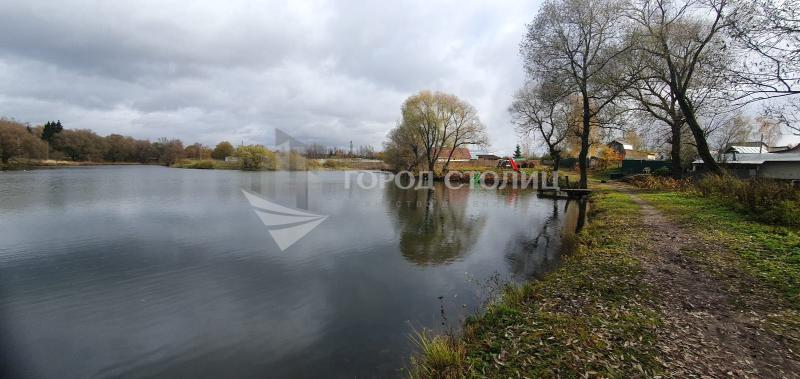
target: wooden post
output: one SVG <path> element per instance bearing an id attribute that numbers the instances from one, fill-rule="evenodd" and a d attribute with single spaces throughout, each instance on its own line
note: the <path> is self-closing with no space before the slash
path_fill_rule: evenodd
<path id="1" fill-rule="evenodd" d="M 537 188 L 540 192 L 542 189 L 542 173 L 541 171 L 537 171 Z"/>

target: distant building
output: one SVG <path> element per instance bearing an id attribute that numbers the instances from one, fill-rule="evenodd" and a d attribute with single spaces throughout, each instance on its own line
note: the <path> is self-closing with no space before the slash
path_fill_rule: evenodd
<path id="1" fill-rule="evenodd" d="M 471 155 L 469 149 L 465 148 L 457 148 L 453 149 L 449 148 L 443 148 L 439 154 L 437 161 L 442 162 L 447 161 L 449 156 L 451 162 L 465 162 L 471 160 Z M 452 150 L 452 156 L 450 155 Z"/>
<path id="2" fill-rule="evenodd" d="M 725 155 L 727 159 L 718 163 L 733 175 L 742 179 L 757 178 L 766 178 L 797 181 L 800 180 L 800 153 L 738 153 L 737 150 L 728 148 Z M 701 159 L 697 159 L 693 163 L 693 170 L 703 170 L 705 162 Z"/>
<path id="3" fill-rule="evenodd" d="M 608 143 L 607 147 L 613 150 L 623 158 L 623 160 L 658 160 L 658 154 L 653 152 L 643 151 L 634 149 L 633 145 L 623 141 L 615 140 Z"/>

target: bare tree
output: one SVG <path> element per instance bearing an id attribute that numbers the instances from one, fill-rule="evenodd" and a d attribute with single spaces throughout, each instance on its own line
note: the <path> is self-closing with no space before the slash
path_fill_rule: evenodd
<path id="1" fill-rule="evenodd" d="M 662 69 L 662 74 L 659 78 L 669 86 L 669 91 L 674 98 L 682 114 L 683 119 L 694 137 L 696 147 L 708 170 L 712 172 L 722 172 L 710 151 L 704 129 L 699 120 L 698 107 L 692 94 L 699 90 L 707 90 L 709 80 L 719 69 L 717 62 L 727 62 L 725 42 L 722 38 L 722 31 L 730 25 L 726 22 L 727 0 L 709 0 L 705 1 L 685 0 L 640 0 L 633 5 L 629 14 L 638 25 L 641 31 L 637 38 L 640 42 L 638 47 L 656 59 Z"/>
<path id="2" fill-rule="evenodd" d="M 408 98 L 404 103 L 401 110 L 402 116 L 401 128 L 407 128 L 413 137 L 414 141 L 420 143 L 421 147 L 420 153 L 427 165 L 428 171 L 433 172 L 442 152 L 447 146 L 451 149 L 444 166 L 445 171 L 455 148 L 468 144 L 485 144 L 487 140 L 485 129 L 478 117 L 477 112 L 472 106 L 453 95 L 439 92 L 422 91 Z"/>
<path id="3" fill-rule="evenodd" d="M 755 100 L 800 94 L 800 0 L 750 0 L 738 12 L 730 16 L 729 21 L 731 26 L 730 31 L 745 58 L 740 64 L 730 70 L 735 83 L 742 85 L 743 96 L 757 99 Z"/>
<path id="4" fill-rule="evenodd" d="M 626 34 L 622 2 L 615 0 L 548 0 L 528 27 L 520 48 L 526 71 L 533 80 L 554 80 L 568 85 L 581 99 L 581 146 L 579 155 L 580 187 L 585 189 L 588 184 L 588 158 L 592 125 L 604 109 L 615 100 L 625 87 L 624 81 L 619 81 L 619 74 L 623 72 L 623 62 L 620 58 L 630 49 Z"/>
<path id="5" fill-rule="evenodd" d="M 481 122 L 478 116 L 477 111 L 473 106 L 466 102 L 456 98 L 449 103 L 449 108 L 450 119 L 446 126 L 447 133 L 443 139 L 439 151 L 442 151 L 445 146 L 451 147 L 443 168 L 443 172 L 447 173 L 449 164 L 456 149 L 466 145 L 484 146 L 488 144 L 488 138 L 485 127 Z"/>
<path id="6" fill-rule="evenodd" d="M 741 64 L 728 70 L 732 81 L 739 90 L 737 99 L 746 102 L 773 100 L 765 106 L 765 115 L 777 121 L 778 125 L 785 127 L 791 134 L 800 135 L 800 91 L 800 0 L 751 0 L 745 4 L 741 10 L 730 17 L 731 25 L 730 31 L 738 49 L 737 53 L 743 57 Z"/>
<path id="7" fill-rule="evenodd" d="M 669 81 L 670 73 L 660 56 L 650 53 L 654 48 L 647 44 L 654 42 L 649 38 L 641 38 L 642 29 L 633 32 L 632 39 L 638 39 L 642 45 L 637 48 L 634 55 L 636 60 L 641 66 L 638 80 L 626 90 L 626 95 L 634 101 L 633 108 L 668 126 L 669 132 L 665 140 L 670 146 L 671 169 L 673 178 L 679 178 L 683 175 L 682 152 L 682 145 L 684 130 L 686 126 L 686 119 L 678 102 L 678 98 Z M 713 119 L 717 114 L 726 112 L 716 93 L 723 86 L 724 78 L 720 75 L 709 75 L 704 71 L 694 77 L 697 84 L 686 94 L 694 108 L 698 117 Z M 700 58 L 710 57 L 718 60 L 719 55 L 704 55 Z M 722 62 L 716 61 L 714 67 L 722 67 Z M 706 124 L 704 128 L 706 137 L 710 131 Z"/>
<path id="8" fill-rule="evenodd" d="M 513 123 L 520 134 L 529 135 L 538 140 L 547 147 L 548 151 L 554 162 L 553 169 L 558 171 L 562 156 L 563 144 L 567 137 L 574 132 L 577 126 L 573 121 L 567 92 L 554 83 L 546 83 L 540 84 L 529 82 L 515 94 L 513 103 L 509 108 Z"/>
<path id="9" fill-rule="evenodd" d="M 738 115 L 723 124 L 716 131 L 714 140 L 716 147 L 719 152 L 720 157 L 723 157 L 724 151 L 729 146 L 738 142 L 743 142 L 751 140 L 755 132 L 754 126 L 751 119 L 742 115 Z"/>

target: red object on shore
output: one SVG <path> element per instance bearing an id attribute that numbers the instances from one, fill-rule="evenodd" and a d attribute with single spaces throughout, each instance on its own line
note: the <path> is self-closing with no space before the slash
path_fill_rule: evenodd
<path id="1" fill-rule="evenodd" d="M 510 158 L 509 160 L 512 168 L 514 171 L 519 172 L 519 168 L 517 164 L 513 158 Z"/>

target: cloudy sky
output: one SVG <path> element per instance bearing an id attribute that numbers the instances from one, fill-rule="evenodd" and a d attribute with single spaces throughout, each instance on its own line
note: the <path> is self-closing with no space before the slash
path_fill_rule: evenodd
<path id="1" fill-rule="evenodd" d="M 101 134 L 119 133 L 142 138 L 180 138 L 186 143 L 214 144 L 220 140 L 272 144 L 275 127 L 285 130 L 302 141 L 344 146 L 350 142 L 379 147 L 390 127 L 399 119 L 399 107 L 405 98 L 423 89 L 447 91 L 475 105 L 488 128 L 494 150 L 510 152 L 517 140 L 506 111 L 513 93 L 525 79 L 517 52 L 525 24 L 532 19 L 540 1 L 351 1 L 347 0 L 263 1 L 63 0 L 59 1 L 3 0 L 0 7 L 0 115 L 35 124 L 58 118 L 69 128 L 90 128 Z"/>

